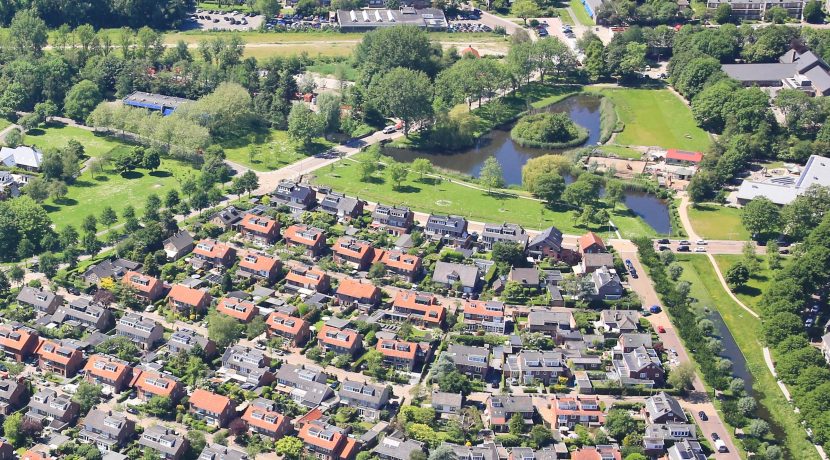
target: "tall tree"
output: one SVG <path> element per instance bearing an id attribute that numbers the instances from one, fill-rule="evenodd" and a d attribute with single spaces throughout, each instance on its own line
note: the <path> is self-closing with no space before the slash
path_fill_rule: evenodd
<path id="1" fill-rule="evenodd" d="M 382 76 L 372 84 L 370 92 L 374 105 L 386 116 L 401 119 L 404 123 L 404 133 L 407 137 L 413 123 L 423 121 L 429 118 L 433 114 L 432 99 L 432 85 L 427 75 L 420 71 L 403 68 L 395 68 Z"/>
<path id="2" fill-rule="evenodd" d="M 504 177 L 502 168 L 499 162 L 493 157 L 488 157 L 485 161 L 479 175 L 479 182 L 486 187 L 488 194 L 495 188 L 500 188 L 504 186 Z"/>

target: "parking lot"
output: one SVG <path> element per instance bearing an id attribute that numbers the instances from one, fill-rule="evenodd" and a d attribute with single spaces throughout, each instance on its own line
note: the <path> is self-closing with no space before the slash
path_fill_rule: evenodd
<path id="1" fill-rule="evenodd" d="M 257 15 L 253 13 L 241 13 L 237 11 L 229 12 L 197 9 L 195 13 L 190 16 L 192 28 L 204 30 L 234 30 L 238 31 L 255 30 L 259 29 L 265 18 L 261 15 Z"/>
<path id="2" fill-rule="evenodd" d="M 448 32 L 492 32 L 493 28 L 490 26 L 481 22 L 481 14 L 480 10 L 475 9 L 473 10 L 459 11 L 456 16 L 448 16 Z"/>
<path id="3" fill-rule="evenodd" d="M 338 27 L 337 21 L 322 15 L 316 16 L 286 15 L 280 14 L 275 17 L 268 19 L 265 25 L 265 30 L 306 30 L 315 29 L 324 30 L 330 28 Z"/>

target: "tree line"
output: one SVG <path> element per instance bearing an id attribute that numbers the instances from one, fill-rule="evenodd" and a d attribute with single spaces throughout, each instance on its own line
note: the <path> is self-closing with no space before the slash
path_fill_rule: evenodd
<path id="1" fill-rule="evenodd" d="M 132 27 L 148 26 L 161 29 L 171 28 L 179 25 L 195 7 L 195 0 L 81 0 L 77 1 L 65 0 L 61 1 L 45 0 L 4 0 L 0 5 L 0 25 L 7 26 L 16 14 L 22 11 L 30 11 L 51 27 L 58 27 L 62 25 L 77 26 L 83 24 L 89 24 L 95 27 L 109 27 L 125 25 Z"/>

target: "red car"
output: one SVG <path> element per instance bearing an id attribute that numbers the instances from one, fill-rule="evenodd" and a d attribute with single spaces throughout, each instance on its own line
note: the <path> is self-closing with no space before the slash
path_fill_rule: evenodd
<path id="1" fill-rule="evenodd" d="M 658 333 L 665 333 L 666 331 L 664 327 L 662 326 L 658 326 L 657 329 Z"/>

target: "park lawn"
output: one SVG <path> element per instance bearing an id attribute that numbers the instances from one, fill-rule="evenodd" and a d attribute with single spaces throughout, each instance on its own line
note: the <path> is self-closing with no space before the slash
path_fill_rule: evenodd
<path id="1" fill-rule="evenodd" d="M 598 147 L 599 150 L 609 153 L 614 154 L 621 158 L 639 160 L 643 157 L 643 152 L 637 150 L 629 147 L 621 145 L 610 144 Z"/>
<path id="2" fill-rule="evenodd" d="M 159 169 L 152 172 L 143 169 L 132 171 L 123 176 L 111 170 L 105 170 L 105 174 L 96 173 L 95 177 L 88 171 L 84 173 L 69 187 L 67 196 L 57 202 L 51 199 L 45 202 L 44 206 L 58 230 L 70 224 L 79 229 L 84 218 L 90 214 L 100 217 L 102 210 L 107 206 L 113 207 L 121 220 L 121 211 L 128 205 L 133 205 L 140 216 L 147 197 L 155 192 L 162 199 L 169 190 L 178 188 L 181 181 L 188 176 L 196 176 L 198 172 L 185 163 L 169 159 L 162 159 Z M 100 225 L 98 230 L 103 230 Z"/>
<path id="3" fill-rule="evenodd" d="M 69 140 L 73 139 L 78 141 L 84 146 L 85 154 L 91 157 L 100 157 L 114 148 L 125 144 L 120 141 L 112 137 L 94 133 L 84 129 L 55 122 L 47 124 L 47 128 L 30 130 L 25 136 L 24 142 L 27 144 L 32 144 L 42 149 L 49 148 L 62 148 L 66 146 Z"/>
<path id="4" fill-rule="evenodd" d="M 748 232 L 743 226 L 741 219 L 741 209 L 723 206 L 715 204 L 706 203 L 695 206 L 690 206 L 687 208 L 691 224 L 696 234 L 704 238 L 720 240 L 749 240 L 750 236 Z"/>
<path id="5" fill-rule="evenodd" d="M 819 459 L 814 446 L 807 440 L 806 433 L 792 407 L 787 401 L 765 363 L 762 350 L 763 346 L 758 340 L 760 336 L 760 320 L 752 316 L 731 299 L 720 283 L 707 256 L 701 255 L 678 255 L 677 260 L 684 269 L 681 279 L 691 283 L 691 296 L 696 299 L 699 305 L 717 309 L 731 333 L 747 362 L 747 368 L 753 376 L 753 393 L 774 429 L 779 429 L 786 435 L 782 445 L 789 451 L 785 458 Z"/>
<path id="6" fill-rule="evenodd" d="M 304 149 L 288 137 L 287 131 L 270 130 L 270 131 L 251 134 L 248 138 L 227 142 L 222 145 L 228 160 L 235 163 L 241 164 L 257 171 L 270 171 L 300 160 L 309 155 L 317 154 L 331 148 L 334 144 L 319 137 L 309 148 Z M 252 161 L 249 152 L 253 146 L 259 151 Z"/>
<path id="7" fill-rule="evenodd" d="M 317 73 L 324 76 L 335 78 L 337 72 L 338 66 L 341 66 L 343 70 L 343 78 L 348 81 L 356 81 L 358 76 L 358 70 L 348 62 L 332 62 L 328 63 L 317 63 L 305 67 L 307 71 Z"/>
<path id="8" fill-rule="evenodd" d="M 562 86 L 541 86 L 536 89 L 537 93 L 532 95 L 532 98 L 537 99 L 530 104 L 534 108 L 543 108 L 549 105 L 556 103 L 565 99 L 576 93 L 581 87 L 570 85 L 564 85 Z"/>
<path id="9" fill-rule="evenodd" d="M 570 6 L 578 22 L 583 25 L 591 27 L 595 25 L 594 21 L 589 15 L 581 1 L 582 0 L 570 0 Z"/>
<path id="10" fill-rule="evenodd" d="M 376 172 L 371 181 L 364 182 L 360 180 L 358 162 L 350 160 L 343 160 L 328 167 L 317 170 L 314 183 L 331 187 L 339 192 L 376 202 L 393 205 L 405 205 L 421 212 L 461 215 L 471 220 L 486 222 L 512 222 L 531 229 L 541 229 L 552 225 L 568 234 L 582 234 L 589 230 L 601 232 L 604 238 L 609 236 L 607 225 L 585 228 L 574 225 L 578 217 L 574 211 L 553 211 L 546 208 L 541 202 L 505 194 L 491 194 L 459 184 L 456 180 L 451 181 L 428 178 L 422 182 L 412 175 L 397 190 L 384 174 Z M 643 221 L 626 210 L 612 213 L 612 219 L 619 228 L 624 237 L 629 238 L 639 235 L 654 236 L 654 230 Z"/>
<path id="11" fill-rule="evenodd" d="M 774 272 L 769 269 L 764 255 L 760 255 L 759 260 L 761 261 L 759 270 L 751 276 L 747 284 L 733 291 L 740 301 L 760 314 L 760 310 L 759 303 L 763 294 L 768 288 L 774 277 Z M 720 270 L 724 273 L 735 264 L 743 259 L 743 255 L 730 255 L 720 254 L 714 256 Z M 792 259 L 786 257 L 781 259 L 782 266 L 788 265 Z"/>
<path id="12" fill-rule="evenodd" d="M 699 151 L 706 151 L 711 143 L 709 135 L 697 126 L 688 107 L 676 96 L 668 90 L 658 89 L 608 88 L 595 88 L 590 89 L 611 98 L 615 105 L 619 118 L 624 124 L 623 132 L 618 133 L 615 139 L 617 144 L 648 146 L 656 146 L 664 148 L 674 148 Z"/>
<path id="13" fill-rule="evenodd" d="M 244 48 L 243 57 L 247 58 L 250 57 L 259 60 L 268 59 L 274 57 L 281 57 L 292 56 L 306 53 L 310 58 L 327 57 L 347 57 L 352 55 L 354 49 L 357 45 L 357 42 L 347 42 L 343 43 L 339 42 L 327 43 L 319 42 L 321 43 L 292 43 L 249 45 Z"/>

